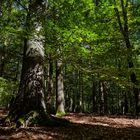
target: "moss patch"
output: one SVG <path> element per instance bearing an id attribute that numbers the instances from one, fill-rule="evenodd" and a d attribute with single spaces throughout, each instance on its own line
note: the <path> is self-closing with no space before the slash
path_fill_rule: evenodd
<path id="1" fill-rule="evenodd" d="M 66 113 L 64 112 L 57 112 L 56 115 L 56 117 L 61 117 L 66 115 Z"/>

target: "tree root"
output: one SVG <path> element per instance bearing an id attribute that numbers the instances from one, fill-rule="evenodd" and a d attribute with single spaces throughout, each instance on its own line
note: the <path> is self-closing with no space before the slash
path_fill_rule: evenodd
<path id="1" fill-rule="evenodd" d="M 8 116 L 2 120 L 1 119 L 1 123 L 5 126 L 8 126 L 12 128 L 26 127 L 29 126 L 29 127 L 32 126 L 52 126 L 50 127 L 55 126 L 68 126 L 70 123 L 71 122 L 65 119 L 55 117 L 48 114 L 41 114 L 35 111 L 32 111 L 19 117 L 13 118 L 13 116 Z"/>

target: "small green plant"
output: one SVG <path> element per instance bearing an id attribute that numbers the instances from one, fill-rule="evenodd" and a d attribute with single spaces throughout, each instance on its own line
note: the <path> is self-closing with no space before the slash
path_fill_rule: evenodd
<path id="1" fill-rule="evenodd" d="M 56 115 L 56 117 L 61 117 L 66 115 L 66 113 L 64 112 L 57 112 Z"/>
<path id="2" fill-rule="evenodd" d="M 31 124 L 37 124 L 37 118 L 39 115 L 36 111 L 32 111 L 30 112 L 19 119 L 18 121 L 22 127 L 26 127 Z"/>

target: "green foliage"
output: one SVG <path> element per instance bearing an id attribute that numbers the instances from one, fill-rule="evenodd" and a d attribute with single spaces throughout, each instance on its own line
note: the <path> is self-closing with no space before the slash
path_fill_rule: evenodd
<path id="1" fill-rule="evenodd" d="M 19 122 L 21 126 L 26 127 L 29 125 L 34 124 L 34 125 L 38 123 L 38 118 L 39 114 L 35 111 L 31 111 L 27 114 L 24 114 L 23 117 L 19 118 L 18 121 Z"/>
<path id="2" fill-rule="evenodd" d="M 17 87 L 14 83 L 10 82 L 7 80 L 1 77 L 0 78 L 0 106 L 8 106 L 12 98 L 16 96 L 13 94 L 14 89 L 18 88 Z"/>
<path id="3" fill-rule="evenodd" d="M 62 112 L 57 112 L 56 115 L 56 117 L 61 117 L 66 115 L 66 113 Z"/>

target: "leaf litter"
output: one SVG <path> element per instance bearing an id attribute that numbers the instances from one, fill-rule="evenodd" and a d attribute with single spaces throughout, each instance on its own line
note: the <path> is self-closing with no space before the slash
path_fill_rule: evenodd
<path id="1" fill-rule="evenodd" d="M 93 114 L 74 113 L 70 113 L 62 117 L 63 118 L 70 121 L 70 124 L 67 126 L 49 126 L 41 127 L 43 126 L 34 127 L 30 127 L 20 128 L 16 129 L 16 130 L 9 127 L 4 127 L 1 123 L 0 126 L 0 140 L 119 140 L 140 140 L 140 119 L 138 118 L 134 118 L 126 116 L 101 116 Z M 0 118 L 5 117 L 7 113 L 4 109 L 0 109 Z"/>

